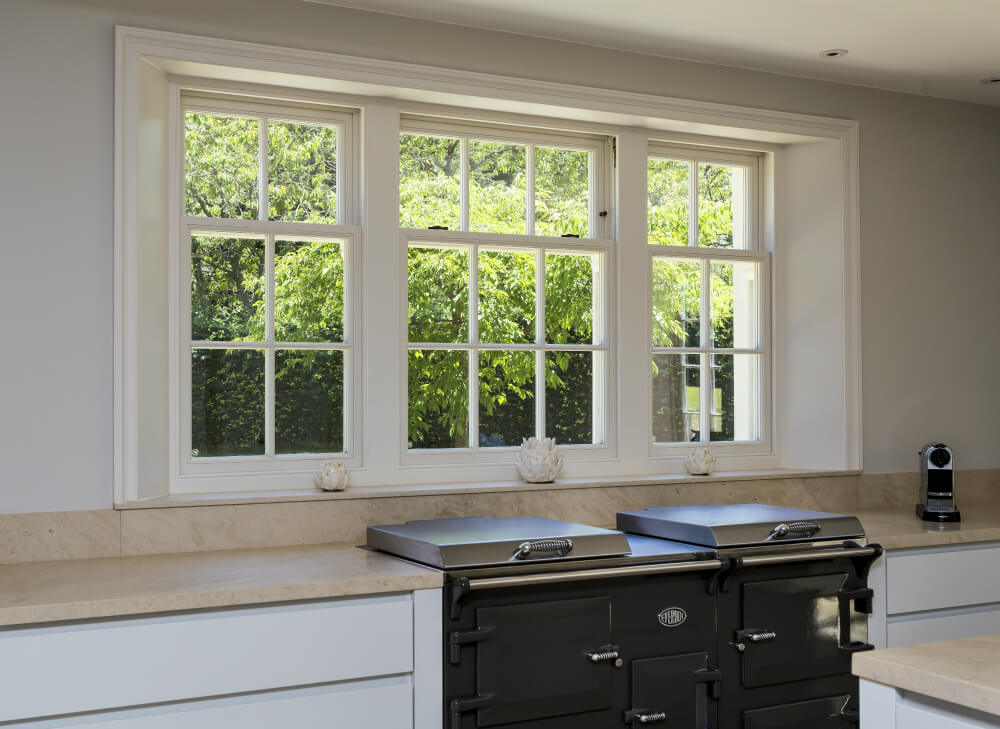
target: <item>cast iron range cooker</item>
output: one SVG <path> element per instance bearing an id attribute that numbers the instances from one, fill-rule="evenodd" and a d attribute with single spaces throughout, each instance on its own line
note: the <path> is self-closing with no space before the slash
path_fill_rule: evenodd
<path id="1" fill-rule="evenodd" d="M 508 727 L 519 729 L 608 729 L 659 721 L 659 712 L 670 711 L 671 726 L 714 727 L 711 696 L 718 692 L 714 597 L 708 588 L 723 565 L 709 549 L 577 524 L 538 518 L 476 518 L 424 521 L 368 528 L 367 545 L 443 571 L 443 728 Z M 671 698 L 666 704 L 653 701 L 661 695 Z M 662 707 L 650 712 L 635 711 L 647 706 Z"/>
<path id="2" fill-rule="evenodd" d="M 618 513 L 616 526 L 628 532 L 684 542 L 711 549 L 724 565 L 715 579 L 718 668 L 722 675 L 718 705 L 718 727 L 753 729 L 820 729 L 858 725 L 858 681 L 850 674 L 851 654 L 873 648 L 867 641 L 867 615 L 871 613 L 873 593 L 866 585 L 869 566 L 883 551 L 879 545 L 868 545 L 860 522 L 851 516 L 753 504 L 723 506 L 709 505 L 662 507 Z"/>

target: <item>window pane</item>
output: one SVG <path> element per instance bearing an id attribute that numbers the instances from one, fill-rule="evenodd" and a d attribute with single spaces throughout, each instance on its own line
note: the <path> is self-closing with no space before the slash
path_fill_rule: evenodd
<path id="1" fill-rule="evenodd" d="M 653 394 L 652 417 L 653 441 L 658 443 L 693 442 L 700 440 L 700 370 L 697 363 L 687 364 L 698 357 L 676 354 L 655 354 L 652 360 L 652 390 Z"/>
<path id="2" fill-rule="evenodd" d="M 711 441 L 753 441 L 759 439 L 757 396 L 758 387 L 759 355 L 747 354 L 727 355 L 715 354 L 712 359 L 713 387 Z"/>
<path id="3" fill-rule="evenodd" d="M 652 329 L 654 346 L 693 347 L 700 346 L 700 327 L 701 267 L 699 262 L 655 257 L 652 262 Z"/>
<path id="4" fill-rule="evenodd" d="M 712 328 L 713 346 L 719 348 L 752 348 L 757 346 L 756 263 L 742 261 L 730 263 L 711 262 L 711 284 Z"/>
<path id="5" fill-rule="evenodd" d="M 745 196 L 745 169 L 722 165 L 701 163 L 698 167 L 698 245 L 721 248 L 747 248 L 742 214 L 738 216 L 734 215 L 738 208 L 741 213 Z M 734 200 L 734 192 L 738 196 Z"/>
<path id="6" fill-rule="evenodd" d="M 275 354 L 275 449 L 277 454 L 296 453 L 330 453 L 344 451 L 344 364 L 342 351 L 297 350 L 277 350 Z"/>
<path id="7" fill-rule="evenodd" d="M 649 236 L 648 240 L 649 244 L 689 245 L 690 209 L 690 196 L 689 163 L 681 161 L 650 159 L 648 163 L 648 218 Z"/>
<path id="8" fill-rule="evenodd" d="M 333 224 L 337 222 L 337 128 L 333 126 L 275 121 L 268 121 L 268 216 L 270 220 L 295 221 Z"/>
<path id="9" fill-rule="evenodd" d="M 520 252 L 479 250 L 479 338 L 482 343 L 529 343 L 535 341 L 535 319 L 536 257 L 533 252 Z"/>
<path id="10" fill-rule="evenodd" d="M 275 336 L 278 341 L 315 342 L 343 342 L 344 330 L 344 263 L 342 245 L 336 242 L 310 242 L 275 240 Z"/>
<path id="11" fill-rule="evenodd" d="M 191 335 L 193 341 L 265 341 L 265 287 L 264 270 L 265 244 L 264 240 L 192 236 L 191 243 Z"/>
<path id="12" fill-rule="evenodd" d="M 470 214 L 470 230 L 475 231 L 512 234 L 526 234 L 526 175 L 525 146 L 518 145 L 472 140 L 469 144 Z"/>
<path id="13" fill-rule="evenodd" d="M 192 457 L 263 455 L 265 447 L 264 427 L 265 373 L 264 353 L 258 350 L 192 349 Z"/>
<path id="14" fill-rule="evenodd" d="M 589 181 L 590 152 L 568 149 L 537 147 L 535 151 L 535 235 L 559 236 L 571 234 L 586 238 L 589 234 L 590 210 Z"/>
<path id="15" fill-rule="evenodd" d="M 400 140 L 400 226 L 404 228 L 427 228 L 433 226 L 441 226 L 456 230 L 460 228 L 461 212 L 460 196 L 461 176 L 461 144 L 459 139 L 402 134 Z"/>
<path id="16" fill-rule="evenodd" d="M 594 442 L 593 414 L 594 357 L 602 355 L 592 352 L 546 352 L 546 436 L 555 438 L 560 444 L 590 444 Z"/>
<path id="17" fill-rule="evenodd" d="M 481 447 L 520 446 L 523 438 L 535 436 L 535 383 L 536 377 L 535 356 L 534 352 L 516 351 L 482 351 L 479 355 L 479 429 L 478 442 Z"/>
<path id="18" fill-rule="evenodd" d="M 188 215 L 221 218 L 257 219 L 258 215 L 259 195 L 258 167 L 259 151 L 259 121 L 254 119 L 187 112 L 185 116 L 185 176 L 186 198 L 185 210 Z"/>
<path id="19" fill-rule="evenodd" d="M 469 290 L 469 252 L 465 249 L 442 249 L 411 246 L 408 251 L 408 290 L 409 342 L 468 342 L 469 336 L 468 304 Z"/>
<path id="20" fill-rule="evenodd" d="M 409 448 L 437 449 L 442 448 L 469 448 L 468 423 L 468 353 L 464 351 L 420 350 L 410 350 L 408 354 L 408 434 Z"/>
<path id="21" fill-rule="evenodd" d="M 547 343 L 593 344 L 594 295 L 594 281 L 599 259 L 596 255 L 574 255 L 548 252 L 545 257 L 545 335 Z"/>

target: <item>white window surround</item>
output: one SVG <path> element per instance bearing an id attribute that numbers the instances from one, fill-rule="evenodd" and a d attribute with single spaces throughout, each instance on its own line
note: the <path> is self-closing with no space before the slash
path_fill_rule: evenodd
<path id="1" fill-rule="evenodd" d="M 170 80 L 183 81 L 186 87 L 260 92 L 271 97 L 362 107 L 361 139 L 398 137 L 401 114 L 445 114 L 449 112 L 484 121 L 552 126 L 587 133 L 617 135 L 616 259 L 608 295 L 614 299 L 613 354 L 619 373 L 614 377 L 617 442 L 609 458 L 565 467 L 567 478 L 619 479 L 682 472 L 682 454 L 651 458 L 648 438 L 649 388 L 620 385 L 646 379 L 648 342 L 648 315 L 641 326 L 626 316 L 645 310 L 647 287 L 634 284 L 647 278 L 645 169 L 649 139 L 743 149 L 763 153 L 761 240 L 764 250 L 774 252 L 772 313 L 773 379 L 783 385 L 774 392 L 774 438 L 767 453 L 729 455 L 717 450 L 720 470 L 857 470 L 861 465 L 857 127 L 855 122 L 681 100 L 129 28 L 117 28 L 116 79 L 115 502 L 122 504 L 188 491 L 239 490 L 246 477 L 233 477 L 229 489 L 180 488 L 167 480 L 157 403 L 169 375 L 155 364 L 163 344 L 156 328 L 158 315 L 139 304 L 167 288 L 147 279 L 160 260 L 167 221 L 159 218 L 165 191 L 162 145 Z M 354 487 L 515 480 L 513 466 L 462 466 L 444 472 L 440 465 L 405 465 L 390 433 L 399 433 L 404 412 L 398 386 L 362 389 L 364 458 L 351 476 Z M 378 290 L 378 283 L 406 272 L 399 252 L 398 191 L 375 188 L 371 179 L 398 175 L 397 149 L 368 146 L 362 161 L 361 226 L 365 239 L 355 260 L 362 292 Z M 358 383 L 398 382 L 404 335 L 399 318 L 401 292 L 379 291 L 379 296 L 362 294 L 362 369 Z M 254 488 L 295 491 L 309 488 L 310 470 L 255 479 Z"/>

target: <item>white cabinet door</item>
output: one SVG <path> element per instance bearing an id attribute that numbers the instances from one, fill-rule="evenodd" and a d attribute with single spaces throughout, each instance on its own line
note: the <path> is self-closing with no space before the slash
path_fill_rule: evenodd
<path id="1" fill-rule="evenodd" d="M 898 554 L 889 552 L 887 562 L 887 601 L 889 615 L 1000 602 L 1000 546 L 992 545 L 961 546 L 941 549 L 914 550 Z"/>
<path id="2" fill-rule="evenodd" d="M 10 729 L 282 729 L 412 729 L 412 683 L 407 675 L 396 677 L 307 688 L 102 713 L 79 717 L 6 725 Z"/>
<path id="3" fill-rule="evenodd" d="M 992 609 L 974 610 L 970 609 L 949 611 L 911 616 L 890 617 L 888 623 L 888 647 L 893 647 L 948 640 L 1000 633 L 1000 605 Z"/>
<path id="4" fill-rule="evenodd" d="M 283 605 L 38 627 L 0 630 L 0 722 L 5 721 L 299 686 L 412 672 L 413 665 L 413 598 L 409 593 Z"/>

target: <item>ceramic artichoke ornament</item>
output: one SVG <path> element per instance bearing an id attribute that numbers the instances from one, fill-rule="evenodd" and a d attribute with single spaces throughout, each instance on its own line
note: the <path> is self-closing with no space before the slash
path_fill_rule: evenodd
<path id="1" fill-rule="evenodd" d="M 685 465 L 688 472 L 693 475 L 709 475 L 713 470 L 715 466 L 715 460 L 709 448 L 705 447 L 698 447 L 690 451 L 685 460 Z"/>
<path id="2" fill-rule="evenodd" d="M 560 454 L 554 438 L 532 438 L 523 439 L 521 448 L 517 455 L 515 462 L 519 473 L 524 480 L 530 483 L 549 483 L 554 481 L 563 464 L 563 456 Z"/>
<path id="3" fill-rule="evenodd" d="M 335 461 L 324 461 L 314 475 L 314 485 L 318 488 L 324 491 L 341 491 L 346 489 L 349 479 L 349 471 L 343 463 Z"/>

